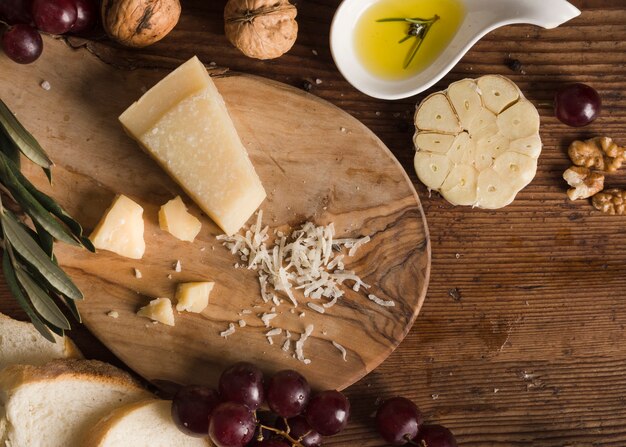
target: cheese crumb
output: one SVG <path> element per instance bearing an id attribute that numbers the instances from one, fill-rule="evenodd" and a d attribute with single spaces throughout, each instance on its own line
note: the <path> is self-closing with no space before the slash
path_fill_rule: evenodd
<path id="1" fill-rule="evenodd" d="M 321 306 L 311 302 L 307 303 L 307 306 L 313 310 L 321 314 L 324 314 L 325 312 L 325 308 Z"/>
<path id="2" fill-rule="evenodd" d="M 334 341 L 332 341 L 332 345 L 336 348 L 341 352 L 343 361 L 346 362 L 347 360 L 347 352 L 345 348 L 341 345 L 338 343 Z"/>
<path id="3" fill-rule="evenodd" d="M 51 85 L 47 80 L 43 80 L 40 84 L 40 86 L 43 90 L 48 91 L 51 89 Z"/>
<path id="4" fill-rule="evenodd" d="M 134 274 L 135 278 L 140 279 L 143 277 L 142 273 L 139 269 L 135 268 L 134 269 Z"/>
<path id="5" fill-rule="evenodd" d="M 306 364 L 310 364 L 310 360 L 305 358 L 303 350 L 304 344 L 309 337 L 312 333 L 314 329 L 314 325 L 310 324 L 305 328 L 305 332 L 301 335 L 298 341 L 296 341 L 296 346 L 295 351 L 297 359 Z"/>
<path id="6" fill-rule="evenodd" d="M 119 317 L 119 313 L 117 311 L 113 311 L 113 310 L 109 312 L 108 311 L 107 316 L 108 316 L 112 318 L 117 319 Z"/>
<path id="7" fill-rule="evenodd" d="M 381 306 L 386 307 L 393 307 L 395 306 L 395 302 L 391 300 L 387 301 L 380 298 L 375 295 L 369 293 L 368 297 L 370 300 Z"/>
<path id="8" fill-rule="evenodd" d="M 245 321 L 241 319 L 241 320 L 238 321 L 239 327 L 243 327 L 242 328 L 246 326 L 247 325 Z"/>
<path id="9" fill-rule="evenodd" d="M 264 313 L 263 315 L 262 313 L 261 319 L 266 327 L 269 327 L 270 321 L 271 320 L 277 316 L 277 314 L 275 313 Z"/>
<path id="10" fill-rule="evenodd" d="M 266 333 L 265 335 L 269 337 L 274 336 L 280 335 L 282 333 L 282 329 L 278 328 L 274 328 Z"/>
<path id="11" fill-rule="evenodd" d="M 291 343 L 291 340 L 288 338 L 287 338 L 284 343 L 282 347 L 282 350 L 286 352 L 289 351 Z"/>
<path id="12" fill-rule="evenodd" d="M 179 261 L 178 259 L 174 265 L 174 268 L 175 272 L 180 272 L 182 271 L 182 267 L 180 259 Z"/>
<path id="13" fill-rule="evenodd" d="M 231 335 L 235 333 L 235 326 L 233 323 L 229 323 L 229 325 L 228 329 L 224 330 L 225 331 L 220 332 L 220 336 L 224 338 L 226 338 Z"/>

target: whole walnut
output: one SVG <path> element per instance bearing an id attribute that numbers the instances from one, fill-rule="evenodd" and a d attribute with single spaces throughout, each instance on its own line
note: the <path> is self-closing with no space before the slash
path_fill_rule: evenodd
<path id="1" fill-rule="evenodd" d="M 225 33 L 230 42 L 247 56 L 259 59 L 270 59 L 277 58 L 291 49 L 297 37 L 298 25 L 295 19 L 297 12 L 296 7 L 287 0 L 229 0 L 225 7 L 224 15 L 225 23 Z"/>
<path id="2" fill-rule="evenodd" d="M 103 0 L 101 9 L 103 26 L 109 37 L 121 44 L 127 46 L 141 48 L 152 44 L 162 39 L 173 29 L 178 22 L 181 11 L 181 6 L 179 0 Z"/>

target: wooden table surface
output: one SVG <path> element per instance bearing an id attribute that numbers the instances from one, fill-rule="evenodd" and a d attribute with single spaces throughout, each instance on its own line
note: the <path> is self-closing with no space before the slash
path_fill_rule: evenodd
<path id="1" fill-rule="evenodd" d="M 413 173 L 412 118 L 417 98 L 391 102 L 372 99 L 356 91 L 338 73 L 329 52 L 328 31 L 338 0 L 302 0 L 298 1 L 300 31 L 296 46 L 279 60 L 265 62 L 247 59 L 230 46 L 222 32 L 222 13 L 225 0 L 183 0 L 183 15 L 177 28 L 162 42 L 140 51 L 121 49 L 104 40 L 86 43 L 89 50 L 104 61 L 122 67 L 173 67 L 195 54 L 220 68 L 256 74 L 307 89 L 352 114 L 379 135 L 405 167 L 420 194 L 431 232 L 433 261 L 430 286 L 425 305 L 410 334 L 390 358 L 348 391 L 354 411 L 347 431 L 326 441 L 328 446 L 384 446 L 373 429 L 371 417 L 378 399 L 400 394 L 415 401 L 430 421 L 449 425 L 463 446 L 626 446 L 626 218 L 605 216 L 594 210 L 587 201 L 569 202 L 561 175 L 569 164 L 565 149 L 573 139 L 606 134 L 626 146 L 626 2 L 622 0 L 571 0 L 584 14 L 556 30 L 545 30 L 531 26 L 515 26 L 499 29 L 480 41 L 435 89 L 461 78 L 496 73 L 511 77 L 541 110 L 543 149 L 536 179 L 505 210 L 493 211 L 453 207 L 436 194 L 430 196 Z M 572 129 L 555 120 L 549 104 L 556 88 L 568 81 L 586 82 L 598 90 L 603 98 L 604 110 L 598 121 L 583 129 Z M 72 334 L 87 356 L 119 363 L 83 328 L 76 328 Z M 20 319 L 25 317 L 2 285 L 0 311 Z M 606 180 L 610 187 L 626 187 L 626 168 Z M 522 62 L 522 72 L 512 72 L 504 62 L 509 56 Z"/>

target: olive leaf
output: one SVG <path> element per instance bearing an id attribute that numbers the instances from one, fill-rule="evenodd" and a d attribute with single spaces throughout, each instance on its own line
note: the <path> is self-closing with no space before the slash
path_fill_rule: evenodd
<path id="1" fill-rule="evenodd" d="M 30 319 L 34 326 L 42 336 L 52 343 L 56 343 L 56 339 L 49 329 L 32 308 L 20 287 L 7 250 L 6 248 L 3 253 L 2 265 L 4 276 L 10 291 L 18 303 Z"/>
<path id="2" fill-rule="evenodd" d="M 14 215 L 9 211 L 4 209 L 0 215 L 0 220 L 3 226 L 4 232 L 8 241 L 23 258 L 45 277 L 45 278 L 54 289 L 71 299 L 83 299 L 83 295 L 66 274 L 59 266 L 54 263 L 32 237 L 21 227 L 20 223 Z"/>
<path id="3" fill-rule="evenodd" d="M 68 299 L 64 297 L 60 297 L 61 300 L 65 303 L 76 320 L 80 323 L 82 323 L 82 318 L 78 309 L 75 301 L 71 299 Z"/>
<path id="4" fill-rule="evenodd" d="M 35 221 L 34 224 L 36 230 L 35 235 L 38 241 L 39 241 L 39 245 L 43 250 L 50 258 L 52 260 L 54 260 L 53 249 L 54 242 L 54 238 L 42 227 L 41 227 L 39 223 Z"/>
<path id="5" fill-rule="evenodd" d="M 7 165 L 10 170 L 14 175 L 19 183 L 47 210 L 54 215 L 65 224 L 80 243 L 91 252 L 95 252 L 93 245 L 89 239 L 84 236 L 84 231 L 82 227 L 76 220 L 72 218 L 70 214 L 53 199 L 46 194 L 38 190 L 20 171 L 14 163 L 4 157 Z M 0 158 L 4 155 L 0 153 Z"/>
<path id="6" fill-rule="evenodd" d="M 12 160 L 15 165 L 19 168 L 21 163 L 20 158 L 20 153 L 19 149 L 13 142 L 6 134 L 2 128 L 0 128 L 0 149 L 8 158 Z"/>
<path id="7" fill-rule="evenodd" d="M 53 325 L 61 329 L 68 330 L 71 328 L 68 321 L 56 304 L 48 295 L 30 276 L 27 272 L 20 268 L 16 268 L 15 273 L 18 281 L 30 299 L 33 306 L 40 316 Z"/>
<path id="8" fill-rule="evenodd" d="M 32 135 L 22 125 L 8 108 L 4 102 L 0 99 L 0 125 L 9 137 L 24 155 L 32 161 L 43 168 L 49 179 L 50 177 L 49 169 L 53 164 L 43 149 Z"/>
<path id="9" fill-rule="evenodd" d="M 0 153 L 0 177 L 18 203 L 22 206 L 24 210 L 33 220 L 53 237 L 68 244 L 78 246 L 79 244 L 72 235 L 68 234 L 67 230 L 42 206 L 18 180 L 8 165 L 10 162 L 5 155 Z"/>

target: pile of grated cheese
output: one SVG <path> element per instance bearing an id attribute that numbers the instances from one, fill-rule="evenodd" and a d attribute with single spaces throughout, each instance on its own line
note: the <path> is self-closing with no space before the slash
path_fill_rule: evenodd
<path id="1" fill-rule="evenodd" d="M 280 303 L 277 293 L 283 293 L 295 307 L 299 305 L 293 290 L 302 290 L 305 298 L 325 301 L 321 306 L 314 303 L 308 304 L 310 308 L 320 313 L 324 313 L 324 309 L 331 307 L 345 294 L 339 287 L 348 281 L 355 292 L 369 288 L 353 270 L 345 270 L 344 260 L 345 255 L 340 253 L 343 248 L 348 249 L 348 257 L 354 256 L 359 248 L 370 241 L 369 235 L 358 239 L 351 238 L 335 239 L 334 223 L 324 226 L 317 226 L 309 221 L 288 235 L 279 231 L 269 247 L 269 226 L 262 227 L 262 211 L 258 211 L 256 223 L 243 233 L 230 236 L 221 235 L 217 237 L 230 250 L 231 254 L 239 256 L 245 267 L 257 271 L 263 302 L 273 301 L 276 305 Z"/>
<path id="2" fill-rule="evenodd" d="M 280 296 L 288 298 L 294 308 L 300 304 L 295 295 L 303 296 L 308 307 L 322 315 L 346 294 L 341 286 L 349 286 L 356 292 L 371 288 L 354 271 L 345 269 L 344 259 L 355 255 L 360 247 L 369 242 L 371 237 L 335 239 L 335 230 L 333 222 L 322 227 L 308 222 L 288 234 L 275 230 L 272 235 L 268 226 L 262 226 L 262 211 L 258 211 L 256 222 L 242 234 L 230 236 L 222 235 L 216 236 L 232 254 L 239 257 L 241 262 L 236 264 L 236 268 L 244 268 L 257 271 L 261 297 L 265 303 L 271 303 L 278 306 L 282 303 Z M 304 343 L 314 330 L 314 326 L 309 324 L 295 345 L 295 357 L 306 364 L 311 363 L 303 354 Z M 385 301 L 372 294 L 366 294 L 367 298 L 381 306 L 387 307 L 396 305 L 393 301 Z M 264 313 L 261 317 L 265 327 L 271 327 L 270 320 L 277 316 L 272 307 L 272 313 Z M 274 329 L 266 333 L 269 343 L 273 345 L 272 336 L 280 335 L 281 329 Z M 339 343 L 331 342 L 341 353 L 345 362 L 346 350 Z M 282 351 L 288 351 L 291 344 L 289 335 L 282 346 Z M 235 330 L 233 325 L 220 335 L 230 335 Z M 293 292 L 297 290 L 302 291 L 301 295 Z M 299 317 L 305 316 L 303 311 Z"/>

